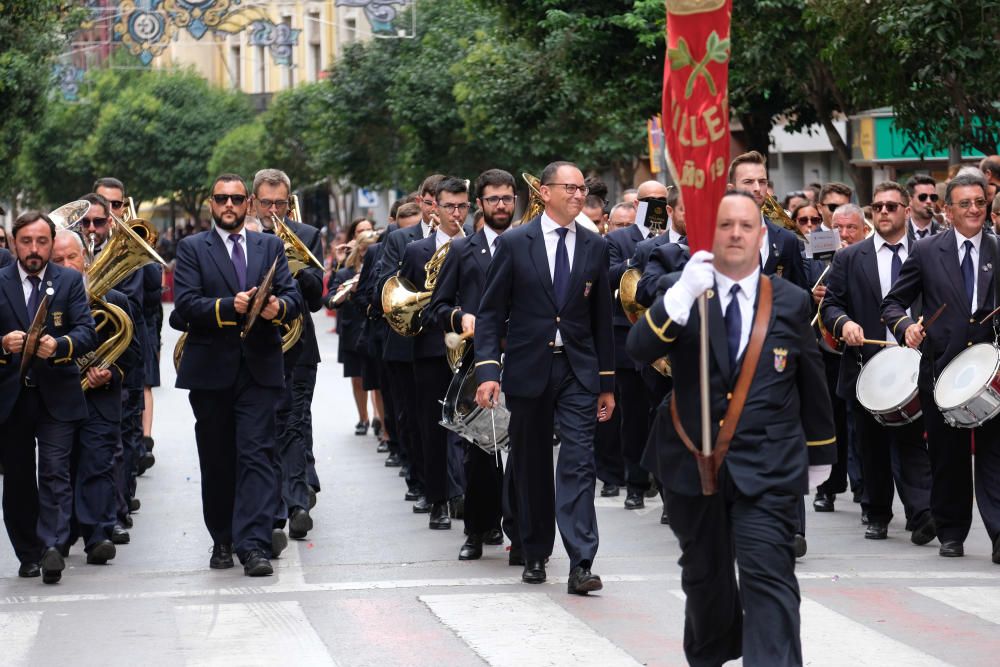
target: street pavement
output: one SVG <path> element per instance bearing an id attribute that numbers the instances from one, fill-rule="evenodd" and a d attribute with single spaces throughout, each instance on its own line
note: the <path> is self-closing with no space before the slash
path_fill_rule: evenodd
<path id="1" fill-rule="evenodd" d="M 336 361 L 336 335 L 327 333 L 334 320 L 320 313 L 316 318 L 323 358 L 313 407 L 317 464 L 323 487 L 314 510 L 315 528 L 304 541 L 292 541 L 271 578 L 247 579 L 239 566 L 225 571 L 208 570 L 211 543 L 202 521 L 192 414 L 184 391 L 174 389 L 171 356 L 177 332 L 164 329 L 163 386 L 155 391 L 156 466 L 139 480 L 140 508 L 130 542 L 108 566 L 86 566 L 80 545 L 75 546 L 61 584 L 49 586 L 16 577 L 17 563 L 10 548 L 0 548 L 0 665 L 278 665 L 409 666 L 683 665 L 683 594 L 680 589 L 677 543 L 668 527 L 661 525 L 658 499 L 637 512 L 622 509 L 623 498 L 597 499 L 601 547 L 593 570 L 604 578 L 604 590 L 588 597 L 569 596 L 564 589 L 569 564 L 558 540 L 546 585 L 520 584 L 520 569 L 507 566 L 505 547 L 486 547 L 482 561 L 459 562 L 456 555 L 463 540 L 461 520 L 449 531 L 428 531 L 426 515 L 413 515 L 396 468 L 385 468 L 373 436 L 354 436 L 356 416 L 349 385 Z M 938 558 L 936 545 L 912 546 L 897 517 L 885 542 L 864 541 L 859 506 L 842 497 L 833 514 L 808 513 L 809 551 L 797 567 L 802 593 L 802 648 L 807 665 L 1000 665 L 1000 566 L 990 564 L 990 544 L 977 515 L 963 559 Z"/>

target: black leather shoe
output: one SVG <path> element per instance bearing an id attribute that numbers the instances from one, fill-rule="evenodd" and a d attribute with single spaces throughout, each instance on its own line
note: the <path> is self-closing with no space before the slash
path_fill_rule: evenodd
<path id="1" fill-rule="evenodd" d="M 408 489 L 404 496 L 404 500 L 408 502 L 412 502 L 418 500 L 422 496 L 422 492 L 418 489 Z"/>
<path id="2" fill-rule="evenodd" d="M 876 540 L 882 540 L 887 539 L 887 524 L 881 521 L 875 520 L 871 520 L 868 525 L 864 535 L 865 539 Z"/>
<path id="3" fill-rule="evenodd" d="M 86 558 L 86 563 L 96 565 L 104 565 L 110 560 L 114 559 L 116 555 L 116 549 L 114 544 L 109 540 L 102 540 L 88 550 Z"/>
<path id="4" fill-rule="evenodd" d="M 449 515 L 448 502 L 438 502 L 431 505 L 428 528 L 435 530 L 446 530 L 451 528 L 451 519 Z"/>
<path id="5" fill-rule="evenodd" d="M 591 592 L 600 590 L 604 587 L 599 576 L 592 573 L 589 568 L 578 566 L 572 569 L 567 584 L 567 590 L 569 594 L 585 595 Z"/>
<path id="6" fill-rule="evenodd" d="M 448 506 L 449 516 L 454 519 L 464 520 L 464 496 L 456 496 L 448 501 Z"/>
<path id="7" fill-rule="evenodd" d="M 999 534 L 995 540 L 994 540 L 992 556 L 992 562 L 995 564 L 1000 564 L 1000 536 Z"/>
<path id="8" fill-rule="evenodd" d="M 308 496 L 308 507 L 310 510 L 314 508 L 317 502 L 317 494 L 316 490 L 311 487 L 310 486 Z"/>
<path id="9" fill-rule="evenodd" d="M 308 511 L 302 508 L 295 508 L 292 512 L 289 518 L 289 527 L 288 536 L 294 539 L 305 539 L 308 533 L 313 527 L 313 521 Z"/>
<path id="10" fill-rule="evenodd" d="M 41 576 L 41 570 L 39 564 L 34 562 L 26 562 L 20 564 L 18 571 L 18 576 L 22 578 L 33 578 Z"/>
<path id="11" fill-rule="evenodd" d="M 861 522 L 864 526 L 869 524 L 869 515 L 868 510 L 864 509 L 862 509 L 861 516 Z"/>
<path id="12" fill-rule="evenodd" d="M 666 507 L 664 507 L 661 513 L 660 524 L 665 525 L 669 525 L 669 518 L 668 513 Z"/>
<path id="13" fill-rule="evenodd" d="M 496 546 L 502 545 L 504 541 L 504 537 L 501 529 L 495 528 L 486 532 L 483 536 L 483 543 L 487 545 Z"/>
<path id="14" fill-rule="evenodd" d="M 367 434 L 369 427 L 369 421 L 360 421 L 356 424 L 355 431 L 355 435 L 360 436 L 368 435 Z"/>
<path id="15" fill-rule="evenodd" d="M 151 453 L 153 451 L 155 443 L 154 439 L 150 436 L 143 436 L 142 439 L 146 451 Z"/>
<path id="16" fill-rule="evenodd" d="M 518 547 L 514 547 L 512 546 L 508 554 L 508 566 L 524 566 L 525 563 L 522 550 Z"/>
<path id="17" fill-rule="evenodd" d="M 481 558 L 483 549 L 483 539 L 478 535 L 469 535 L 460 549 L 459 556 L 459 560 L 476 560 Z"/>
<path id="18" fill-rule="evenodd" d="M 255 577 L 269 576 L 273 574 L 273 568 L 270 562 L 260 550 L 252 550 L 245 556 L 244 563 L 244 572 L 246 576 Z"/>
<path id="19" fill-rule="evenodd" d="M 116 524 L 113 529 L 111 540 L 113 544 L 119 545 L 130 544 L 130 533 L 121 526 Z"/>
<path id="20" fill-rule="evenodd" d="M 417 500 L 412 506 L 412 511 L 415 513 L 429 513 L 431 510 L 431 504 L 427 500 L 425 496 L 420 496 Z"/>
<path id="21" fill-rule="evenodd" d="M 615 497 L 619 496 L 620 492 L 620 487 L 617 485 L 609 483 L 604 483 L 600 493 L 601 497 Z"/>
<path id="22" fill-rule="evenodd" d="M 62 576 L 62 572 L 65 568 L 65 562 L 58 549 L 49 547 L 44 553 L 40 562 L 40 565 L 42 573 L 43 583 L 48 584 L 53 584 L 59 582 Z"/>
<path id="23" fill-rule="evenodd" d="M 277 559 L 288 545 L 288 537 L 283 529 L 277 528 L 272 530 L 271 541 L 271 558 Z"/>
<path id="24" fill-rule="evenodd" d="M 137 512 L 141 507 L 141 502 L 139 498 L 133 498 L 129 499 L 129 512 Z"/>
<path id="25" fill-rule="evenodd" d="M 132 516 L 130 514 L 126 514 L 121 520 L 122 527 L 126 529 L 130 529 L 133 527 L 134 523 Z"/>
<path id="26" fill-rule="evenodd" d="M 544 561 L 538 560 L 536 561 L 526 561 L 522 575 L 522 582 L 532 584 L 540 584 L 545 582 L 546 576 Z"/>
<path id="27" fill-rule="evenodd" d="M 926 512 L 914 528 L 911 534 L 911 542 L 916 545 L 925 545 L 932 541 L 936 536 L 936 527 L 930 512 Z"/>
<path id="28" fill-rule="evenodd" d="M 834 504 L 835 496 L 829 494 L 817 492 L 813 502 L 813 507 L 816 512 L 834 512 Z"/>
<path id="29" fill-rule="evenodd" d="M 401 465 L 397 475 L 402 478 L 407 478 L 409 475 L 409 465 Z"/>
<path id="30" fill-rule="evenodd" d="M 385 453 L 389 451 L 389 446 L 388 441 L 384 440 L 380 440 L 378 444 L 376 449 L 377 453 Z"/>
<path id="31" fill-rule="evenodd" d="M 372 420 L 371 425 L 373 433 L 376 437 L 380 436 L 382 432 L 382 424 L 381 420 L 377 417 Z"/>
<path id="32" fill-rule="evenodd" d="M 155 458 L 152 453 L 148 452 L 140 458 L 137 463 L 137 475 L 141 476 L 149 469 L 155 465 Z"/>
<path id="33" fill-rule="evenodd" d="M 628 493 L 624 503 L 624 508 L 628 510 L 632 510 L 644 508 L 644 496 L 640 493 Z"/>
<path id="34" fill-rule="evenodd" d="M 939 555 L 942 557 L 964 557 L 964 547 L 962 542 L 949 540 L 941 543 L 939 550 Z"/>
<path id="35" fill-rule="evenodd" d="M 796 558 L 801 558 L 805 556 L 807 552 L 807 542 L 805 536 L 800 534 L 794 534 L 794 553 Z"/>
<path id="36" fill-rule="evenodd" d="M 859 487 L 852 492 L 852 500 L 854 503 L 861 504 L 863 497 L 863 488 Z"/>
<path id="37" fill-rule="evenodd" d="M 397 453 L 391 452 L 385 460 L 384 466 L 388 467 L 401 467 L 402 463 Z"/>
<path id="38" fill-rule="evenodd" d="M 210 569 L 228 569 L 234 566 L 233 552 L 231 544 L 214 544 L 212 550 L 212 554 L 210 560 Z"/>

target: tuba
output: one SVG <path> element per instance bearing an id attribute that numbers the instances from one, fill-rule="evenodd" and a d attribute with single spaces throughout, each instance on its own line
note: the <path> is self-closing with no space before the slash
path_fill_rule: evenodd
<path id="1" fill-rule="evenodd" d="M 540 179 L 529 173 L 522 173 L 522 177 L 528 186 L 529 190 L 529 199 L 525 209 L 517 225 L 526 224 L 539 215 L 544 211 L 545 205 L 542 199 L 539 191 L 540 183 Z"/>
<path id="2" fill-rule="evenodd" d="M 69 229 L 75 231 L 78 223 L 86 214 L 89 210 L 91 205 L 87 200 L 77 200 L 63 205 L 53 210 L 49 213 L 49 217 L 57 228 Z"/>

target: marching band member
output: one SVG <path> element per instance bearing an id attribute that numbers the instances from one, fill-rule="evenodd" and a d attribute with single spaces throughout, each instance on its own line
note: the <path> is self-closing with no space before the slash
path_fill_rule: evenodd
<path id="1" fill-rule="evenodd" d="M 600 236 L 578 227 L 575 221 L 588 191 L 580 170 L 570 162 L 554 162 L 545 167 L 538 188 L 546 209 L 538 218 L 505 234 L 490 265 L 477 319 L 475 352 L 478 378 L 477 403 L 483 408 L 491 408 L 500 396 L 501 340 L 506 332 L 503 380 L 510 421 L 511 457 L 525 565 L 521 580 L 527 583 L 545 582 L 545 560 L 552 552 L 557 521 L 570 560 L 569 593 L 582 594 L 602 589 L 600 577 L 590 571 L 599 545 L 594 497 L 596 479 L 593 446 L 596 422 L 610 420 L 614 407 L 614 346 L 611 322 L 611 296 L 607 274 L 608 250 Z M 558 420 L 561 442 L 553 489 L 552 447 L 553 422 Z"/>
<path id="2" fill-rule="evenodd" d="M 18 217 L 11 229 L 17 261 L 0 270 L 0 429 L 4 434 L 0 457 L 4 469 L 3 512 L 7 532 L 21 565 L 18 574 L 22 577 L 43 576 L 44 584 L 59 582 L 66 563 L 59 549 L 69 541 L 73 500 L 70 461 L 77 423 L 89 416 L 75 359 L 96 347 L 95 325 L 81 274 L 49 262 L 57 228 L 45 213 L 29 210 Z M 32 331 L 33 320 L 47 298 L 47 312 L 41 332 Z M 37 344 L 32 357 L 22 371 L 25 342 Z M 29 334 L 39 334 L 36 342 L 29 340 Z M 37 441 L 37 483 L 35 459 Z"/>
<path id="3" fill-rule="evenodd" d="M 974 343 L 994 342 L 993 318 L 981 322 L 998 304 L 993 268 L 1000 265 L 1000 245 L 995 235 L 983 233 L 987 204 L 985 179 L 969 173 L 956 175 L 947 185 L 944 204 L 954 227 L 914 243 L 893 287 L 881 303 L 881 318 L 900 343 L 922 350 L 918 385 L 932 468 L 931 511 L 942 557 L 963 557 L 964 543 L 971 527 L 973 495 L 973 464 L 975 472 L 975 497 L 992 545 L 992 562 L 1000 564 L 1000 445 L 998 438 L 999 420 L 990 420 L 975 430 L 975 458 L 970 463 L 972 429 L 960 429 L 947 425 L 934 398 L 934 381 L 957 354 Z M 925 329 L 923 321 L 906 312 L 918 298 L 922 300 L 922 313 L 933 314 L 947 303 L 936 321 Z"/>
<path id="4" fill-rule="evenodd" d="M 289 322 L 304 310 L 286 261 L 282 242 L 277 237 L 244 230 L 249 194 L 241 176 L 223 173 L 213 183 L 210 204 L 215 226 L 210 230 L 187 237 L 178 244 L 175 275 L 176 310 L 189 327 L 188 340 L 178 373 L 176 387 L 190 390 L 189 398 L 196 418 L 195 430 L 202 475 L 203 517 L 214 544 L 209 567 L 219 570 L 232 567 L 234 546 L 248 576 L 266 576 L 274 572 L 268 556 L 273 552 L 272 535 L 275 491 L 280 484 L 273 462 L 276 455 L 275 408 L 281 398 L 284 380 L 280 324 Z M 240 335 L 258 288 L 273 262 L 276 268 L 270 293 L 250 331 Z"/>

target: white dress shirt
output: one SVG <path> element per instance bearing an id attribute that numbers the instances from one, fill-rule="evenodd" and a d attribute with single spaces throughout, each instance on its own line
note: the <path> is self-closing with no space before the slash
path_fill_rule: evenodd
<path id="1" fill-rule="evenodd" d="M 435 232 L 435 250 L 439 249 L 445 244 L 453 240 L 454 237 L 451 237 L 442 231 L 440 227 L 438 227 Z"/>
<path id="2" fill-rule="evenodd" d="M 232 259 L 232 255 L 235 241 L 230 238 L 230 235 L 238 232 L 230 232 L 215 225 L 215 231 L 223 241 L 227 249 L 227 253 Z M 246 228 L 242 227 L 238 233 L 242 239 L 242 244 L 244 252 L 244 258 L 248 261 L 248 252 Z"/>
<path id="3" fill-rule="evenodd" d="M 754 313 L 754 304 L 759 282 L 760 270 L 755 271 L 737 282 L 715 270 L 716 287 L 723 316 L 723 318 L 733 297 L 730 292 L 732 285 L 738 282 L 740 289 L 737 295 L 741 318 L 740 342 L 737 357 L 741 356 L 748 342 L 753 325 Z"/>
<path id="4" fill-rule="evenodd" d="M 484 232 L 487 245 L 491 257 L 495 254 L 496 246 L 496 240 L 500 235 L 489 226 L 484 224 Z"/>
<path id="5" fill-rule="evenodd" d="M 764 267 L 768 261 L 770 252 L 769 232 L 763 217 L 762 218 L 762 225 L 764 228 L 764 232 L 761 244 L 760 252 L 761 260 L 761 266 Z"/>
<path id="6" fill-rule="evenodd" d="M 421 220 L 420 224 L 422 229 L 421 236 L 423 238 L 427 238 L 430 234 L 432 229 L 430 225 Z"/>
<path id="7" fill-rule="evenodd" d="M 31 274 L 26 272 L 19 261 L 17 261 L 17 266 L 21 282 L 26 308 L 32 293 L 33 289 L 32 282 L 28 279 Z M 43 268 L 37 275 L 40 278 L 39 291 L 40 296 L 44 291 L 44 280 L 48 265 L 46 264 Z"/>
<path id="8" fill-rule="evenodd" d="M 891 289 L 891 270 L 893 251 L 887 246 L 895 244 L 890 244 L 876 231 L 873 235 L 880 286 L 881 297 L 884 299 Z M 901 246 L 897 254 L 902 262 L 905 262 L 908 256 L 908 246 L 909 240 L 905 232 L 898 242 Z M 896 340 L 888 326 L 885 331 L 885 340 L 890 341 Z M 908 307 L 907 314 L 910 312 Z"/>
<path id="9" fill-rule="evenodd" d="M 975 236 L 968 238 L 962 235 L 956 228 L 955 235 L 957 246 L 957 254 L 959 265 L 959 271 L 961 271 L 961 263 L 965 255 L 964 241 L 968 240 L 972 242 L 973 247 L 970 253 L 973 270 L 973 288 L 972 303 L 970 307 L 970 313 L 975 312 L 978 299 L 978 262 L 981 242 L 983 233 L 981 229 Z"/>
<path id="10" fill-rule="evenodd" d="M 556 253 L 560 236 L 556 230 L 562 227 L 543 212 L 541 216 L 541 223 L 550 273 L 550 278 L 554 279 Z M 570 272 L 572 269 L 574 257 L 576 234 L 576 221 L 571 221 L 567 227 L 568 231 L 565 241 L 568 256 Z M 557 327 L 554 343 L 557 348 L 563 345 L 561 335 Z"/>

